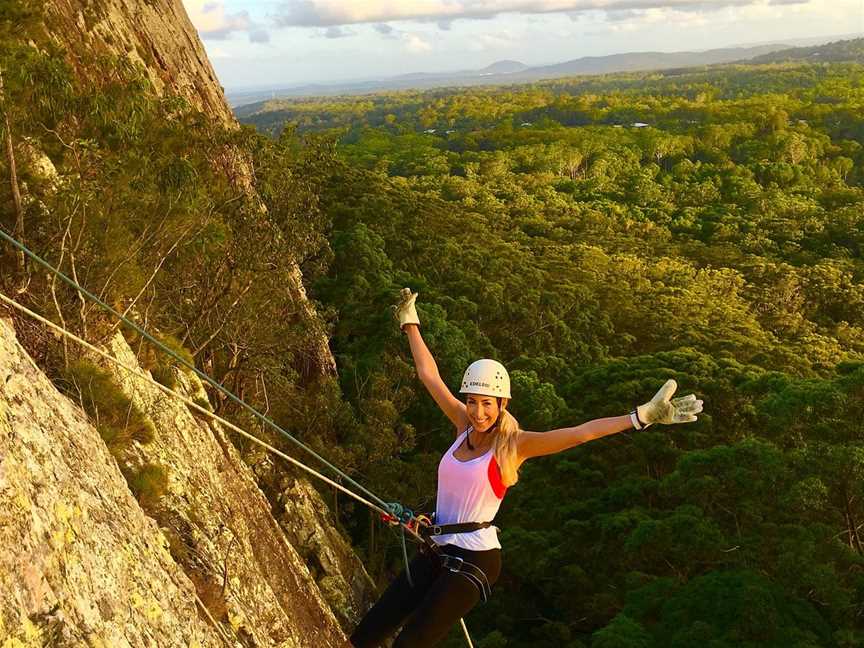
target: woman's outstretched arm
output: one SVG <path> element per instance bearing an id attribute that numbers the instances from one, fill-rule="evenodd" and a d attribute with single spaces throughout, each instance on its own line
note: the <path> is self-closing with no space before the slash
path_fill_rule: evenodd
<path id="1" fill-rule="evenodd" d="M 629 415 L 624 415 L 591 420 L 578 426 L 558 429 L 543 433 L 523 431 L 517 436 L 518 452 L 519 458 L 523 461 L 529 458 L 557 453 L 595 439 L 633 429 L 633 425 Z"/>
<path id="2" fill-rule="evenodd" d="M 401 291 L 401 300 L 395 309 L 402 329 L 407 335 L 418 376 L 443 413 L 449 418 L 459 432 L 469 425 L 465 406 L 462 402 L 455 398 L 441 378 L 437 365 L 422 336 L 419 329 L 419 321 L 414 304 L 417 295 L 406 288 Z"/>
<path id="3" fill-rule="evenodd" d="M 691 394 L 687 396 L 671 399 L 677 387 L 676 381 L 670 379 L 664 384 L 651 401 L 638 407 L 628 415 L 595 419 L 578 426 L 553 430 L 545 433 L 521 432 L 517 437 L 517 452 L 521 461 L 538 456 L 553 454 L 595 439 L 634 428 L 641 429 L 655 423 L 667 424 L 693 422 L 702 410 L 703 400 L 697 400 L 695 395 Z"/>
<path id="4" fill-rule="evenodd" d="M 418 325 L 407 324 L 404 328 L 408 338 L 418 376 L 432 397 L 446 416 L 451 420 L 456 428 L 461 431 L 468 425 L 467 415 L 465 406 L 462 402 L 455 398 L 441 378 L 437 365 L 433 357 L 421 335 Z"/>

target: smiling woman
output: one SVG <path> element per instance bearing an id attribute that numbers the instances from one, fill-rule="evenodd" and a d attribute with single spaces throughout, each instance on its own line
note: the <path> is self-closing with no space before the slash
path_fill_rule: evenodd
<path id="1" fill-rule="evenodd" d="M 478 603 L 486 601 L 501 572 L 501 549 L 497 528 L 491 524 L 509 487 L 517 483 L 519 465 L 530 458 L 557 453 L 588 441 L 634 428 L 641 429 L 654 423 L 693 422 L 702 410 L 702 402 L 693 395 L 671 400 L 677 384 L 670 379 L 650 402 L 635 409 L 628 415 L 594 420 L 579 426 L 540 433 L 521 431 L 515 418 L 506 410 L 512 396 L 507 368 L 490 358 L 475 361 L 465 371 L 459 392 L 465 395 L 465 403 L 456 398 L 441 379 L 436 363 L 421 336 L 415 304 L 417 295 L 406 288 L 402 291 L 396 314 L 409 340 L 418 375 L 431 396 L 454 425 L 456 438 L 438 465 L 438 488 L 431 547 L 424 545 L 409 566 L 413 581 L 404 570 L 391 584 L 355 629 L 348 646 L 367 648 L 378 646 L 402 625 L 393 648 L 420 648 L 434 646 L 448 634 L 449 628 Z"/>

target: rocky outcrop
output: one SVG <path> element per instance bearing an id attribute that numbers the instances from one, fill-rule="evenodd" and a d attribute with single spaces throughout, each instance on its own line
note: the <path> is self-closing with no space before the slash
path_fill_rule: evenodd
<path id="1" fill-rule="evenodd" d="M 218 632 L 204 620 L 196 607 L 195 587 L 171 556 L 169 545 L 155 522 L 143 514 L 100 436 L 79 409 L 59 393 L 17 343 L 10 321 L 0 319 L 0 570 L 0 645 L 7 647 L 78 645 L 122 647 L 155 646 L 224 646 Z"/>
<path id="2" fill-rule="evenodd" d="M 344 645 L 344 636 L 328 602 L 333 602 L 343 623 L 354 622 L 365 604 L 370 581 L 348 545 L 327 521 L 326 507 L 309 484 L 299 479 L 284 494 L 277 514 L 289 517 L 293 532 L 287 538 L 249 469 L 221 427 L 205 417 L 195 418 L 184 404 L 112 364 L 103 363 L 156 429 L 155 438 L 145 445 L 136 444 L 127 462 L 156 463 L 168 468 L 168 490 L 145 514 L 133 498 L 113 456 L 81 410 L 55 389 L 17 342 L 9 319 L 0 322 L 0 646 L 76 645 L 135 646 L 238 646 L 323 647 Z M 207 401 L 198 379 L 178 370 L 178 390 L 203 403 Z M 135 355 L 120 335 L 110 342 L 110 352 L 127 365 L 137 367 Z M 302 533 L 306 540 L 298 552 L 288 539 Z"/>
<path id="3" fill-rule="evenodd" d="M 50 37 L 68 52 L 70 60 L 84 77 L 98 72 L 90 67 L 91 61 L 82 63 L 82 55 L 111 55 L 141 63 L 156 91 L 161 94 L 169 91 L 184 97 L 195 107 L 230 126 L 237 124 L 224 98 L 224 94 L 196 31 L 189 19 L 181 0 L 45 0 L 46 20 Z"/>
<path id="4" fill-rule="evenodd" d="M 102 363 L 127 395 L 152 423 L 156 431 L 154 440 L 135 449 L 139 464 L 157 463 L 168 468 L 168 489 L 152 513 L 169 540 L 173 556 L 196 585 L 199 595 L 218 622 L 245 646 L 337 646 L 344 640 L 338 624 L 302 557 L 291 545 L 271 513 L 271 507 L 222 426 L 204 417 L 195 418 L 185 404 L 110 363 Z M 201 403 L 207 400 L 198 377 L 176 369 L 176 390 Z M 110 342 L 110 353 L 127 366 L 137 366 L 136 356 L 119 333 Z M 324 510 L 301 522 L 316 528 Z"/>
<path id="5" fill-rule="evenodd" d="M 374 601 L 375 585 L 352 548 L 330 520 L 331 514 L 328 507 L 316 489 L 305 479 L 292 476 L 290 471 L 284 471 L 279 490 L 278 505 L 273 512 L 277 521 L 294 547 L 304 558 L 322 594 L 344 629 L 348 632 Z"/>
<path id="6" fill-rule="evenodd" d="M 341 629 L 355 622 L 372 589 L 370 579 L 333 523 L 320 497 L 306 481 L 292 477 L 272 504 L 261 492 L 249 467 L 220 426 L 190 412 L 184 405 L 111 365 L 103 364 L 152 424 L 156 438 L 143 445 L 136 441 L 123 459 L 124 473 L 80 408 L 58 392 L 17 343 L 9 319 L 0 321 L 0 647 L 81 645 L 104 646 L 278 646 L 286 648 L 341 646 L 345 639 Z M 229 128 L 236 124 L 180 0 L 42 0 L 47 31 L 84 78 L 100 73 L 90 65 L 102 55 L 125 57 L 142 63 L 157 93 L 174 92 Z M 168 485 L 161 497 L 142 511 L 123 476 L 135 473 L 125 469 L 155 464 L 165 468 Z M 19 147 L 35 178 L 63 182 L 41 151 L 27 143 Z M 336 370 L 323 333 L 308 374 L 328 374 Z M 207 394 L 194 376 L 177 371 L 178 389 L 205 404 Z M 228 151 L 236 163 L 230 180 L 243 190 L 252 191 L 244 156 Z M 121 335 L 110 340 L 110 353 L 136 368 L 135 356 Z M 292 291 L 305 306 L 311 326 L 319 321 L 305 295 L 298 267 Z"/>

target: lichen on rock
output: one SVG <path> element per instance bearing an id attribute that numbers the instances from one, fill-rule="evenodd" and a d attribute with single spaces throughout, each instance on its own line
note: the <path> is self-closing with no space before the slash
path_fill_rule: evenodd
<path id="1" fill-rule="evenodd" d="M 359 575 L 369 581 L 344 539 L 326 523 L 326 508 L 308 483 L 297 480 L 284 501 L 297 515 L 302 507 L 326 573 L 318 583 L 271 514 L 271 508 L 246 465 L 219 426 L 193 416 L 184 404 L 110 363 L 114 378 L 138 409 L 148 417 L 157 433 L 148 444 L 135 443 L 132 453 L 142 462 L 158 461 L 171 467 L 167 492 L 148 518 L 133 498 L 115 460 L 84 413 L 57 391 L 16 342 L 10 320 L 1 320 L 0 329 L 0 521 L 0 638 L 9 645 L 44 645 L 47 636 L 62 641 L 121 646 L 146 645 L 146 638 L 158 638 L 160 645 L 216 645 L 227 636 L 242 646 L 339 646 L 345 639 L 328 602 L 335 604 L 341 620 L 356 620 L 358 595 L 350 583 Z M 137 367 L 134 353 L 119 333 L 110 342 L 109 349 L 126 366 Z M 178 370 L 178 388 L 201 399 L 204 390 L 196 376 Z M 214 627 L 195 605 L 199 599 L 219 627 Z M 349 577 L 339 572 L 350 564 Z"/>
<path id="2" fill-rule="evenodd" d="M 0 319 L 0 646 L 84 645 L 127 646 L 151 645 L 156 636 L 162 645 L 223 646 L 219 636 L 198 614 L 193 585 L 164 548 L 164 538 L 155 523 L 139 508 L 107 447 L 82 411 L 60 394 L 18 344 L 10 321 Z"/>

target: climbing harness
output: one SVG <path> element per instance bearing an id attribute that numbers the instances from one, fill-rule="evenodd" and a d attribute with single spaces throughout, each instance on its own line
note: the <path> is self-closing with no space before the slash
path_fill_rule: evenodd
<path id="1" fill-rule="evenodd" d="M 491 527 L 493 522 L 473 522 L 438 525 L 434 523 L 435 513 L 430 516 L 424 516 L 430 519 L 431 524 L 420 527 L 419 532 L 424 542 L 421 549 L 429 551 L 439 559 L 444 568 L 468 578 L 480 591 L 482 602 L 486 603 L 491 595 L 491 587 L 484 571 L 479 567 L 457 556 L 452 556 L 448 554 L 436 543 L 431 538 L 435 536 L 467 533 Z"/>
<path id="2" fill-rule="evenodd" d="M 491 595 L 491 588 L 484 570 L 459 556 L 450 555 L 437 544 L 427 539 L 421 546 L 420 550 L 430 556 L 437 559 L 443 568 L 466 578 L 476 586 L 481 596 L 481 602 L 486 603 Z M 466 523 L 466 525 L 482 524 L 480 523 Z M 481 523 L 487 526 L 491 523 Z"/>
<path id="3" fill-rule="evenodd" d="M 205 373 L 201 371 L 102 300 L 44 260 L 24 245 L 0 229 L 0 238 L 6 241 L 79 292 L 119 319 L 163 352 L 278 433 L 306 451 L 345 480 L 369 496 L 373 501 L 364 498 L 317 471 L 261 440 L 194 401 L 180 394 L 145 375 L 138 369 L 129 366 L 66 329 L 45 318 L 0 292 L 0 301 L 46 325 L 53 330 L 79 344 L 170 396 L 176 398 L 191 408 L 221 424 L 337 489 L 373 510 L 385 515 L 396 517 L 401 528 L 403 555 L 408 573 L 407 549 L 405 542 L 406 531 L 417 541 L 424 542 L 417 529 L 420 523 L 416 522 L 413 512 L 398 503 L 388 503 L 364 487 L 253 407 Z M 469 648 L 474 648 L 464 619 L 459 620 Z"/>
<path id="4" fill-rule="evenodd" d="M 466 578 L 475 585 L 480 593 L 482 603 L 486 603 L 491 595 L 491 587 L 484 571 L 479 567 L 466 561 L 462 557 L 452 556 L 444 552 L 440 552 L 439 558 L 443 567 Z"/>
<path id="5" fill-rule="evenodd" d="M 484 571 L 473 563 L 467 562 L 461 557 L 449 555 L 436 543 L 431 538 L 435 536 L 467 533 L 491 527 L 493 522 L 474 522 L 439 525 L 434 523 L 435 515 L 434 511 L 431 515 L 419 514 L 415 515 L 409 511 L 403 509 L 402 514 L 410 513 L 412 517 L 411 521 L 407 526 L 415 531 L 422 540 L 420 551 L 438 560 L 442 567 L 467 578 L 478 588 L 483 603 L 487 602 L 491 594 L 491 587 Z M 386 514 L 382 516 L 382 521 L 392 524 L 400 524 L 397 516 Z M 410 585 L 414 586 L 409 570 L 406 566 L 406 576 Z M 390 503 L 395 508 L 400 507 L 399 503 Z M 404 549 L 404 532 L 403 534 L 403 551 Z"/>
<path id="6" fill-rule="evenodd" d="M 487 528 L 493 525 L 490 520 L 489 522 L 478 522 L 458 523 L 443 525 L 431 524 L 431 525 L 420 529 L 420 534 L 425 539 L 432 536 L 447 535 L 465 533 L 471 532 Z M 434 512 L 433 514 L 433 522 L 434 520 Z"/>

